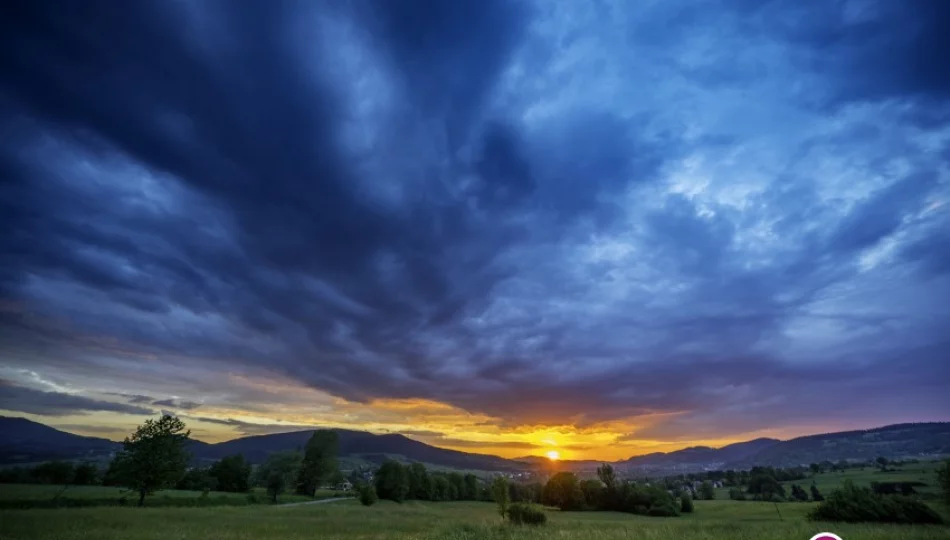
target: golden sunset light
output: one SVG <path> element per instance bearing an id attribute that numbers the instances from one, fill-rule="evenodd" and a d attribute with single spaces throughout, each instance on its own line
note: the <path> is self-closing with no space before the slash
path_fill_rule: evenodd
<path id="1" fill-rule="evenodd" d="M 546 455 L 550 460 L 555 461 L 559 459 L 560 455 L 558 451 L 552 451 L 547 451 Z"/>

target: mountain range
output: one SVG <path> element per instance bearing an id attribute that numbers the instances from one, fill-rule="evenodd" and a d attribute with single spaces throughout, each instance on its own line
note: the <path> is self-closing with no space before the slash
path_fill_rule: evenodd
<path id="1" fill-rule="evenodd" d="M 636 456 L 613 463 L 620 471 L 639 474 L 660 474 L 731 468 L 742 469 L 757 465 L 792 466 L 827 460 L 836 461 L 844 459 L 865 460 L 883 456 L 888 458 L 927 457 L 950 455 L 950 422 L 893 425 L 869 430 L 842 432 L 805 436 L 785 441 L 763 438 L 716 448 L 697 446 L 666 453 L 660 452 Z M 367 432 L 338 429 L 341 458 L 350 463 L 377 464 L 389 459 L 423 463 L 437 467 L 491 471 L 523 471 L 551 465 L 547 459 L 535 456 L 513 459 L 434 447 L 399 434 L 375 434 Z M 110 440 L 67 433 L 27 419 L 0 416 L 0 464 L 27 463 L 56 459 L 106 459 L 122 445 Z M 241 454 L 252 463 L 262 463 L 271 452 L 303 448 L 312 432 L 308 430 L 267 435 L 250 436 L 213 444 L 193 440 L 189 448 L 197 462 L 209 462 L 230 455 Z M 601 461 L 561 461 L 557 469 L 592 472 Z"/>

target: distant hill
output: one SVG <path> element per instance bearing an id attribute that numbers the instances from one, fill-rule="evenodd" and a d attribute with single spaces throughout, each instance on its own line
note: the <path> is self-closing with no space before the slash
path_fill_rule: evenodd
<path id="1" fill-rule="evenodd" d="M 761 438 L 750 441 L 731 444 L 717 449 L 703 446 L 691 447 L 667 453 L 658 452 L 630 458 L 620 463 L 629 468 L 640 468 L 646 470 L 680 466 L 684 467 L 692 465 L 699 467 L 706 467 L 725 464 L 747 459 L 772 446 L 782 441 L 775 439 Z"/>
<path id="2" fill-rule="evenodd" d="M 406 461 L 416 461 L 450 468 L 495 471 L 509 471 L 525 469 L 524 464 L 492 455 L 469 453 L 435 447 L 408 438 L 399 434 L 389 434 L 379 435 L 367 432 L 335 429 L 339 436 L 341 456 L 351 456 L 375 463 L 381 463 L 387 459 L 402 457 Z M 302 449 L 312 434 L 312 430 L 246 437 L 220 443 L 193 448 L 196 457 L 204 459 L 218 459 L 228 455 L 241 454 L 252 463 L 262 463 L 271 452 L 286 450 Z"/>
<path id="3" fill-rule="evenodd" d="M 730 462 L 734 468 L 743 468 L 755 465 L 792 466 L 828 460 L 837 461 L 842 459 L 871 460 L 881 456 L 892 458 L 950 455 L 950 422 L 932 423 L 898 424 L 874 429 L 803 436 L 771 445 L 754 454 Z"/>
<path id="4" fill-rule="evenodd" d="M 756 465 L 793 466 L 827 460 L 870 460 L 882 455 L 890 459 L 950 455 L 950 422 L 893 425 L 870 430 L 811 435 L 785 441 L 763 438 L 716 448 L 698 446 L 667 453 L 654 453 L 632 457 L 614 464 L 619 471 L 627 474 L 656 476 L 675 473 L 720 469 L 746 469 Z M 446 468 L 488 471 L 520 471 L 530 469 L 553 469 L 547 458 L 532 456 L 511 460 L 492 455 L 469 453 L 435 447 L 398 434 L 379 435 L 367 432 L 338 429 L 341 458 L 351 463 L 378 464 L 390 458 L 408 462 L 415 461 Z M 25 463 L 56 459 L 105 459 L 122 445 L 105 439 L 71 434 L 22 418 L 0 417 L 0 464 Z M 261 463 L 273 452 L 303 448 L 313 430 L 245 437 L 215 444 L 192 440 L 189 448 L 198 462 L 206 462 L 241 453 L 252 463 Z M 553 468 L 591 474 L 601 462 L 592 460 L 576 461 L 565 460 L 557 462 Z"/>
<path id="5" fill-rule="evenodd" d="M 106 439 L 82 436 L 64 432 L 24 418 L 0 416 L 0 463 L 22 463 L 63 459 L 96 459 L 108 456 L 120 448 L 120 444 Z"/>
<path id="6" fill-rule="evenodd" d="M 468 453 L 434 447 L 398 434 L 377 435 L 367 432 L 338 429 L 341 457 L 352 457 L 361 462 L 380 463 L 390 458 L 405 461 L 417 461 L 448 468 L 493 471 L 513 471 L 526 469 L 525 464 L 491 455 Z M 91 459 L 107 457 L 121 448 L 121 444 L 110 440 L 67 433 L 24 418 L 0 417 L 0 463 L 6 464 L 35 462 L 59 459 Z M 197 461 L 213 461 L 229 455 L 241 454 L 252 463 L 261 463 L 273 452 L 303 448 L 314 430 L 245 437 L 215 444 L 194 440 L 189 442 L 189 449 Z"/>
<path id="7" fill-rule="evenodd" d="M 617 464 L 621 470 L 657 475 L 673 473 L 721 469 L 747 469 L 757 465 L 790 467 L 822 461 L 857 460 L 869 460 L 882 456 L 892 459 L 899 458 L 950 455 L 950 422 L 893 425 L 875 429 L 804 436 L 785 441 L 764 438 L 730 445 L 721 448 L 693 447 L 667 453 L 654 453 L 630 458 Z"/>

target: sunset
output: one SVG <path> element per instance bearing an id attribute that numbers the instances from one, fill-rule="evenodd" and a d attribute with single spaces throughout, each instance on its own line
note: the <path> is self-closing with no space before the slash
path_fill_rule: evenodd
<path id="1" fill-rule="evenodd" d="M 0 431 L 0 512 L 161 505 L 156 523 L 178 523 L 177 506 L 252 506 L 253 522 L 286 540 L 338 529 L 365 540 L 390 525 L 433 518 L 428 505 L 445 504 L 447 528 L 408 527 L 411 538 L 479 540 L 464 527 L 494 520 L 516 526 L 549 524 L 556 539 L 566 530 L 601 539 L 598 524 L 577 525 L 562 513 L 612 512 L 620 535 L 629 517 L 662 519 L 692 513 L 764 525 L 735 538 L 809 538 L 812 526 L 772 533 L 769 522 L 863 523 L 868 516 L 838 515 L 827 501 L 900 495 L 929 506 L 940 500 L 937 463 L 950 451 L 950 0 L 272 0 L 108 1 L 12 0 L 0 9 Z M 17 514 L 17 529 L 0 529 L 2 538 L 63 538 L 38 514 Z M 312 503 L 330 501 L 276 527 L 262 513 L 271 505 Z M 110 528 L 200 539 L 203 535 L 109 521 Z M 918 505 L 892 515 L 939 522 Z M 714 538 L 698 524 L 681 538 Z"/>
<path id="2" fill-rule="evenodd" d="M 324 426 L 402 434 L 436 446 L 503 456 L 546 455 L 553 440 L 562 459 L 614 459 L 699 445 L 950 419 L 946 329 L 948 197 L 945 124 L 924 120 L 927 101 L 940 90 L 909 74 L 900 85 L 882 82 L 850 55 L 834 73 L 793 61 L 791 54 L 824 56 L 820 44 L 785 42 L 780 36 L 723 35 L 715 55 L 703 44 L 745 16 L 738 8 L 707 15 L 718 21 L 699 33 L 674 25 L 667 40 L 651 34 L 652 20 L 670 20 L 678 7 L 624 8 L 613 17 L 568 1 L 537 9 L 517 2 L 444 22 L 466 26 L 414 44 L 393 13 L 363 21 L 367 32 L 333 33 L 340 46 L 306 42 L 291 20 L 327 25 L 344 13 L 322 16 L 315 2 L 272 15 L 287 25 L 287 47 L 269 43 L 266 29 L 242 45 L 177 33 L 175 20 L 197 32 L 202 16 L 159 3 L 130 16 L 152 30 L 141 37 L 122 33 L 111 19 L 68 18 L 63 33 L 86 28 L 127 40 L 108 61 L 93 61 L 78 84 L 57 60 L 24 68 L 40 49 L 34 37 L 6 32 L 23 58 L 5 71 L 4 98 L 17 112 L 4 118 L 4 269 L 0 291 L 0 415 L 23 415 L 72 432 L 120 439 L 145 418 L 165 411 L 187 418 L 195 436 L 210 443 L 248 435 Z M 159 49 L 155 62 L 174 70 L 141 71 L 133 50 Z M 630 57 L 612 52 L 626 37 L 623 20 L 634 26 Z M 768 64 L 773 76 L 756 79 L 742 69 Z M 350 66 L 332 73 L 310 69 L 324 60 Z M 220 20 L 239 26 L 257 15 L 234 12 Z M 199 71 L 202 82 L 183 95 L 175 89 Z M 247 82 L 266 70 L 272 81 Z M 99 44 L 80 43 L 94 57 Z M 226 101 L 211 91 L 228 87 Z"/>

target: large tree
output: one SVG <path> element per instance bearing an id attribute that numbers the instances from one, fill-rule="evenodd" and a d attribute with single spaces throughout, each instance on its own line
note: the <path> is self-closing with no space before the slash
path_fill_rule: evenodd
<path id="1" fill-rule="evenodd" d="M 610 464 L 605 463 L 597 467 L 597 476 L 605 487 L 602 497 L 601 503 L 604 508 L 610 510 L 619 510 L 622 505 L 618 494 L 618 490 L 616 474 L 613 468 Z"/>
<path id="2" fill-rule="evenodd" d="M 508 482 L 506 478 L 502 476 L 497 476 L 492 483 L 492 497 L 497 506 L 499 513 L 503 519 L 506 517 L 510 500 L 510 496 Z"/>
<path id="3" fill-rule="evenodd" d="M 544 488 L 543 495 L 543 503 L 551 506 L 555 506 L 563 510 L 574 510 L 581 509 L 584 505 L 584 495 L 579 484 L 578 479 L 572 472 L 559 472 L 549 479 Z"/>
<path id="4" fill-rule="evenodd" d="M 464 499 L 465 491 L 465 484 L 464 477 L 462 474 L 455 472 L 447 473 L 447 478 L 450 485 L 450 500 L 460 500 Z"/>
<path id="5" fill-rule="evenodd" d="M 276 502 L 279 495 L 292 485 L 296 473 L 300 467 L 301 459 L 300 453 L 295 451 L 288 451 L 284 452 L 276 452 L 269 455 L 267 459 L 257 470 L 257 482 L 265 487 L 273 502 Z"/>
<path id="6" fill-rule="evenodd" d="M 464 481 L 465 487 L 463 499 L 468 500 L 476 500 L 478 496 L 478 481 L 477 477 L 473 474 L 469 473 L 464 476 Z"/>
<path id="7" fill-rule="evenodd" d="M 703 500 L 711 500 L 715 499 L 715 489 L 710 481 L 707 480 L 702 482 L 700 490 Z"/>
<path id="8" fill-rule="evenodd" d="M 93 463 L 84 463 L 83 464 L 77 465 L 74 471 L 73 483 L 76 485 L 92 485 L 97 483 L 99 478 L 99 470 Z"/>
<path id="9" fill-rule="evenodd" d="M 332 430 L 318 430 L 313 433 L 306 446 L 303 459 L 301 463 L 297 479 L 297 489 L 299 493 L 315 497 L 316 490 L 327 481 L 332 473 L 338 469 L 337 458 L 339 447 L 339 441 L 337 433 Z"/>
<path id="10" fill-rule="evenodd" d="M 216 481 L 216 489 L 229 492 L 245 492 L 249 490 L 249 479 L 251 471 L 251 465 L 244 459 L 243 455 L 238 454 L 233 456 L 225 457 L 211 466 L 208 472 L 209 476 L 213 477 Z"/>
<path id="11" fill-rule="evenodd" d="M 432 488 L 433 486 L 425 466 L 421 463 L 416 462 L 411 464 L 408 469 L 410 488 L 408 497 L 412 499 L 421 500 L 433 500 Z"/>
<path id="12" fill-rule="evenodd" d="M 190 457 L 185 448 L 190 433 L 181 419 L 167 414 L 156 420 L 150 419 L 136 429 L 132 435 L 124 440 L 123 448 L 113 460 L 113 465 L 119 484 L 137 492 L 139 495 L 138 506 L 144 505 L 145 497 L 157 490 L 174 485 L 185 473 Z"/>
<path id="13" fill-rule="evenodd" d="M 395 461 L 390 460 L 385 462 L 376 473 L 375 478 L 375 487 L 379 498 L 395 501 L 400 503 L 406 499 L 409 493 L 410 486 L 409 473 L 406 467 Z"/>

